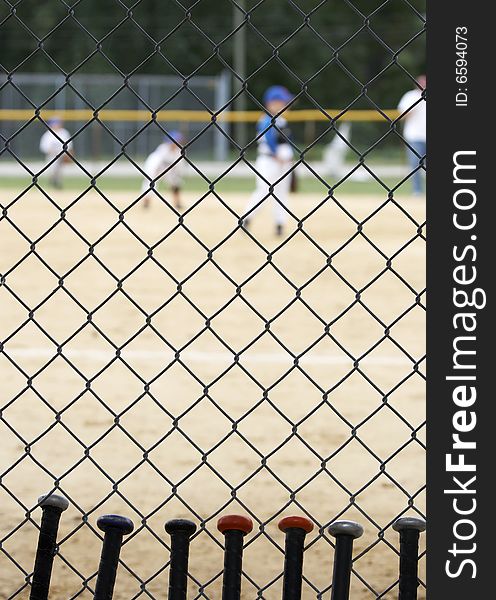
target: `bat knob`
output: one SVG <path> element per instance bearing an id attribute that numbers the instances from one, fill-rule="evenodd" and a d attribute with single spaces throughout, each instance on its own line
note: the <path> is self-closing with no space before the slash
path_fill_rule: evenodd
<path id="1" fill-rule="evenodd" d="M 182 533 L 186 534 L 190 537 L 195 533 L 196 529 L 195 523 L 189 520 L 185 519 L 173 519 L 166 522 L 164 526 L 166 532 L 170 535 L 178 533 Z"/>
<path id="2" fill-rule="evenodd" d="M 251 519 L 245 516 L 241 515 L 226 515 L 218 519 L 217 525 L 217 529 L 222 533 L 233 530 L 237 531 L 241 531 L 243 534 L 247 534 L 251 532 L 253 528 L 253 523 Z"/>
<path id="3" fill-rule="evenodd" d="M 134 524 L 130 519 L 119 515 L 110 514 L 108 515 L 104 515 L 98 518 L 97 523 L 98 528 L 105 533 L 110 530 L 115 529 L 119 530 L 123 534 L 121 535 L 126 535 L 132 532 L 134 528 Z"/>
<path id="4" fill-rule="evenodd" d="M 310 533 L 314 527 L 313 523 L 308 518 L 300 516 L 289 516 L 285 517 L 279 521 L 278 526 L 279 529 L 284 532 L 289 529 L 295 528 L 304 530 L 306 533 Z"/>
<path id="5" fill-rule="evenodd" d="M 400 532 L 407 530 L 415 530 L 419 532 L 425 531 L 426 527 L 426 522 L 424 519 L 415 517 L 401 517 L 394 522 L 392 526 L 395 531 Z"/>
<path id="6" fill-rule="evenodd" d="M 62 512 L 66 510 L 69 505 L 69 501 L 64 497 L 60 495 L 54 494 L 46 494 L 38 497 L 38 505 L 43 508 L 46 507 L 51 507 L 59 510 Z"/>
<path id="7" fill-rule="evenodd" d="M 362 526 L 358 523 L 353 521 L 343 520 L 338 520 L 331 524 L 328 529 L 329 534 L 335 537 L 342 536 L 342 535 L 352 537 L 350 538 L 356 539 L 362 536 L 364 531 Z"/>

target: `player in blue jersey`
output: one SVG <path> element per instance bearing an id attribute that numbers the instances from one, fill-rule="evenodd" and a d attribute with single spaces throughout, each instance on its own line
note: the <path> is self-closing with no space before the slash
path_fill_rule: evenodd
<path id="1" fill-rule="evenodd" d="M 264 94 L 263 101 L 268 114 L 261 117 L 257 124 L 258 154 L 254 167 L 257 173 L 256 188 L 251 197 L 245 212 L 246 216 L 243 223 L 245 228 L 249 227 L 253 216 L 266 200 L 271 198 L 276 229 L 276 235 L 282 236 L 288 215 L 286 208 L 290 191 L 292 174 L 290 170 L 293 158 L 293 148 L 291 144 L 291 133 L 288 127 L 286 119 L 281 114 L 294 97 L 285 87 L 277 85 L 268 88 Z M 274 186 L 273 192 L 270 192 L 270 186 Z"/>

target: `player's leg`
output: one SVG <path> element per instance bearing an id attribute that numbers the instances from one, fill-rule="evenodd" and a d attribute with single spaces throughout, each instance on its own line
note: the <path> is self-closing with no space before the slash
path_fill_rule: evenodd
<path id="1" fill-rule="evenodd" d="M 153 155 L 150 155 L 146 160 L 143 167 L 143 170 L 146 176 L 144 176 L 141 188 L 141 193 L 143 196 L 143 207 L 147 209 L 150 205 L 152 196 L 152 189 L 156 188 L 158 182 L 154 181 L 158 174 L 156 161 L 154 159 Z"/>
<path id="2" fill-rule="evenodd" d="M 264 182 L 262 178 L 257 176 L 255 189 L 252 193 L 249 200 L 244 212 L 246 216 L 245 216 L 243 224 L 247 229 L 250 225 L 251 221 L 254 216 L 260 209 L 263 203 L 264 198 L 268 195 L 268 185 Z"/>
<path id="3" fill-rule="evenodd" d="M 283 235 L 284 229 L 288 219 L 288 213 L 287 209 L 290 191 L 291 181 L 291 174 L 288 170 L 290 165 L 281 167 L 278 177 L 282 177 L 281 181 L 274 187 L 273 202 L 273 211 L 276 228 L 276 235 L 279 236 Z"/>
<path id="4" fill-rule="evenodd" d="M 421 179 L 422 189 L 424 188 L 425 182 L 425 177 L 426 157 L 426 153 L 427 149 L 425 141 L 417 141 L 417 152 L 421 157 L 420 161 L 421 169 L 419 170 L 419 174 Z"/>
<path id="5" fill-rule="evenodd" d="M 143 207 L 147 208 L 150 206 L 152 190 L 151 185 L 151 181 L 152 175 L 149 174 L 150 168 L 146 161 L 143 169 L 147 176 L 144 176 L 141 188 L 141 192 L 143 203 Z"/>
<path id="6" fill-rule="evenodd" d="M 173 205 L 178 211 L 182 210 L 181 194 L 181 190 L 183 182 L 182 171 L 179 166 L 180 165 L 175 165 L 163 175 L 170 188 L 172 196 Z"/>
<path id="7" fill-rule="evenodd" d="M 256 171 L 256 184 L 255 189 L 250 198 L 244 212 L 245 216 L 243 223 L 245 228 L 248 228 L 253 217 L 260 209 L 267 198 L 270 198 L 269 191 L 269 187 L 271 183 L 277 181 L 278 165 L 277 161 L 273 157 L 267 156 L 259 156 L 256 161 L 254 167 Z"/>
<path id="8" fill-rule="evenodd" d="M 148 208 L 150 204 L 151 196 L 150 181 L 145 177 L 143 180 L 141 188 L 141 193 L 143 202 L 143 206 L 144 208 Z"/>
<path id="9" fill-rule="evenodd" d="M 172 186 L 171 189 L 174 206 L 175 206 L 176 210 L 182 210 L 181 195 L 180 193 L 181 189 L 179 186 Z"/>
<path id="10" fill-rule="evenodd" d="M 47 161 L 53 161 L 47 171 L 49 178 L 50 183 L 54 188 L 58 189 L 62 189 L 62 181 L 61 174 L 63 163 L 63 157 L 56 158 L 53 156 L 47 156 Z"/>
<path id="11" fill-rule="evenodd" d="M 423 169 L 418 167 L 423 166 L 424 162 L 425 149 L 426 145 L 423 141 L 408 141 L 411 148 L 407 148 L 407 154 L 409 167 L 412 174 L 411 176 L 413 192 L 414 195 L 421 195 L 423 191 Z"/>

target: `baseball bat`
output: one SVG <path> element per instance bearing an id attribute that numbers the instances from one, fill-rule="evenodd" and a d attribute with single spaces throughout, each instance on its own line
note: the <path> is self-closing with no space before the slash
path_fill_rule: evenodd
<path id="1" fill-rule="evenodd" d="M 308 518 L 297 516 L 289 516 L 280 520 L 278 524 L 279 529 L 285 533 L 285 552 L 282 600 L 300 600 L 302 589 L 303 561 L 304 543 L 306 535 L 313 530 L 313 524 Z"/>
<path id="2" fill-rule="evenodd" d="M 47 600 L 49 592 L 50 583 L 54 558 L 56 550 L 56 544 L 58 528 L 61 515 L 68 507 L 69 503 L 66 498 L 55 494 L 42 495 L 38 500 L 38 504 L 42 509 L 42 516 L 35 561 L 32 580 L 30 596 L 30 600 Z"/>
<path id="3" fill-rule="evenodd" d="M 240 515 L 227 515 L 220 518 L 217 523 L 217 528 L 225 536 L 224 561 L 223 583 L 222 594 L 222 600 L 240 600 L 241 590 L 242 558 L 243 550 L 243 540 L 244 536 L 252 531 L 253 527 L 252 521 L 247 517 Z"/>
<path id="4" fill-rule="evenodd" d="M 168 600 L 186 600 L 187 594 L 187 586 L 188 566 L 190 539 L 196 530 L 196 526 L 192 521 L 184 519 L 173 519 L 165 523 L 165 529 L 171 538 L 171 552 L 169 576 L 169 583 Z"/>
<path id="5" fill-rule="evenodd" d="M 133 522 L 129 519 L 122 516 L 110 514 L 99 517 L 97 521 L 97 525 L 100 530 L 104 532 L 104 536 L 94 596 L 94 600 L 111 600 L 112 598 L 116 577 L 120 552 L 124 535 L 131 533 L 134 528 Z"/>
<path id="6" fill-rule="evenodd" d="M 352 564 L 353 541 L 363 535 L 363 529 L 361 525 L 353 521 L 340 520 L 333 522 L 327 531 L 336 539 L 335 546 L 331 596 L 331 600 L 348 600 L 349 596 Z"/>
<path id="7" fill-rule="evenodd" d="M 426 531 L 426 522 L 422 519 L 414 517 L 403 517 L 396 520 L 393 525 L 393 529 L 399 533 L 400 537 L 400 553 L 399 576 L 399 600 L 417 600 L 418 576 L 418 565 L 419 543 L 420 532 Z"/>

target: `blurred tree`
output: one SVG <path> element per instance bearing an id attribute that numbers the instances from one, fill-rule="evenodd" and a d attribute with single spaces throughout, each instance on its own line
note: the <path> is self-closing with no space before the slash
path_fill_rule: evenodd
<path id="1" fill-rule="evenodd" d="M 247 24 L 247 48 L 248 89 L 258 99 L 269 84 L 282 83 L 297 92 L 304 88 L 309 93 L 297 106 L 337 106 L 370 107 L 370 100 L 385 108 L 393 107 L 401 94 L 412 85 L 405 70 L 415 75 L 425 68 L 425 37 L 419 34 L 424 27 L 420 14 L 425 13 L 425 0 L 248 0 L 249 18 Z M 235 38 L 232 34 L 232 0 L 140 0 L 82 0 L 70 3 L 59 0 L 19 0 L 11 10 L 4 3 L 0 15 L 0 65 L 4 71 L 49 72 L 61 69 L 66 72 L 142 74 L 149 73 L 190 75 L 195 74 L 216 74 L 232 64 Z"/>

